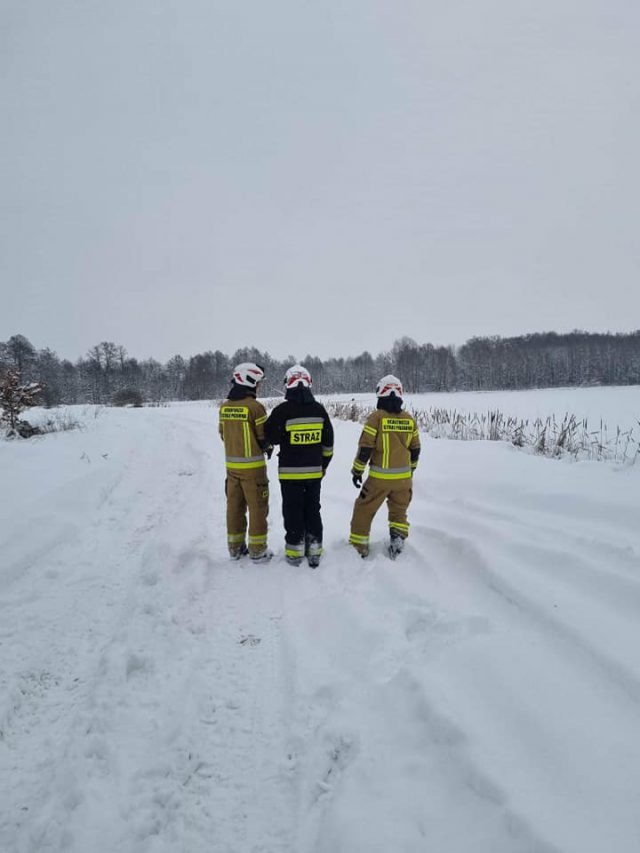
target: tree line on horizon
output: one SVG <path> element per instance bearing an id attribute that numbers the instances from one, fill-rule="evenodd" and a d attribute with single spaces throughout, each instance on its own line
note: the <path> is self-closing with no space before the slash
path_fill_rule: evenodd
<path id="1" fill-rule="evenodd" d="M 628 333 L 548 332 L 511 337 L 473 337 L 460 347 L 419 344 L 407 336 L 396 341 L 390 351 L 372 355 L 366 351 L 354 357 L 322 359 L 308 355 L 301 360 L 311 372 L 317 394 L 371 392 L 380 377 L 391 372 L 401 378 L 407 393 L 473 390 L 511 390 L 554 387 L 640 384 L 640 330 Z M 281 361 L 253 347 L 240 348 L 230 356 L 216 349 L 185 358 L 176 354 L 164 364 L 154 359 L 139 360 L 128 356 L 125 347 L 111 342 L 100 342 L 75 362 L 60 358 L 49 348 L 37 349 L 24 335 L 15 335 L 0 344 L 0 374 L 14 369 L 24 383 L 39 382 L 44 386 L 42 401 L 48 406 L 83 403 L 108 404 L 137 399 L 148 402 L 223 398 L 228 390 L 233 365 L 247 360 L 262 364 L 266 373 L 264 396 L 276 395 L 282 392 L 282 378 L 287 368 L 298 360 L 293 355 Z"/>

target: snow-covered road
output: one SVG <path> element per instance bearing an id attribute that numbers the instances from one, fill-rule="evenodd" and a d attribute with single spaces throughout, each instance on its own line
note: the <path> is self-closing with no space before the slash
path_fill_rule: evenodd
<path id="1" fill-rule="evenodd" d="M 275 458 L 271 463 L 271 543 L 278 555 L 267 568 L 226 560 L 222 453 L 212 408 L 203 405 L 88 413 L 86 431 L 57 434 L 32 442 L 0 443 L 0 845 L 2 853 L 495 853 L 633 853 L 640 849 L 640 468 L 620 469 L 597 463 L 568 464 L 537 458 L 503 445 L 427 441 L 415 483 L 410 546 L 394 564 L 381 553 L 386 523 L 381 512 L 373 527 L 379 548 L 364 562 L 345 543 L 355 493 L 348 474 L 360 427 L 349 423 L 336 424 L 336 455 L 323 487 L 326 557 L 317 572 L 284 565 Z"/>

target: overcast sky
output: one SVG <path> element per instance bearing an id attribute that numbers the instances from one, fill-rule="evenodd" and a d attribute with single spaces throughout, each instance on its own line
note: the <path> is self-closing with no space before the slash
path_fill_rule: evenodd
<path id="1" fill-rule="evenodd" d="M 470 336 L 578 329 L 624 331 L 640 327 L 640 49 L 640 3 L 632 0 L 268 0 L 0 0 L 0 341 L 18 332 L 73 359 L 101 340 L 114 340 L 139 358 L 256 345 L 278 357 L 314 353 L 323 357 L 389 349 L 395 339 L 407 334 L 420 342 L 461 343 Z"/>

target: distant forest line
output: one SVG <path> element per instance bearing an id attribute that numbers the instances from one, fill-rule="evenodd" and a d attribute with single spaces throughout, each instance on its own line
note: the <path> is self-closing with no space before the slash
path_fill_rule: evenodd
<path id="1" fill-rule="evenodd" d="M 309 355 L 299 359 L 311 372 L 316 393 L 350 393 L 372 391 L 379 377 L 392 372 L 402 380 L 406 392 L 502 390 L 580 386 L 640 384 L 640 330 L 630 333 L 592 333 L 579 331 L 563 334 L 550 332 L 511 337 L 474 337 L 459 347 L 418 344 L 407 336 L 396 341 L 390 351 L 372 355 L 366 351 L 355 357 L 322 359 Z M 176 355 L 164 363 L 152 359 L 140 360 L 129 357 L 125 348 L 112 342 L 101 342 L 75 362 L 60 358 L 50 348 L 38 349 L 23 335 L 15 335 L 0 345 L 0 372 L 17 369 L 24 383 L 39 381 L 45 385 L 44 400 L 45 405 L 89 403 L 109 404 L 126 392 L 137 392 L 145 402 L 222 398 L 227 392 L 233 365 L 250 360 L 263 366 L 266 373 L 264 396 L 280 393 L 285 370 L 296 360 L 293 356 L 281 361 L 251 346 L 228 355 L 216 349 L 186 358 Z"/>

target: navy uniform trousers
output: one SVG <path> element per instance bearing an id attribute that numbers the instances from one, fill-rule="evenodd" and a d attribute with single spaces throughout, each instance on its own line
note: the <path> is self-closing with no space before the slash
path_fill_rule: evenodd
<path id="1" fill-rule="evenodd" d="M 321 478 L 305 480 L 281 480 L 282 507 L 285 530 L 285 542 L 289 545 L 296 546 L 305 545 L 304 553 L 309 553 L 309 545 L 314 551 L 322 544 L 323 528 L 320 511 Z"/>

